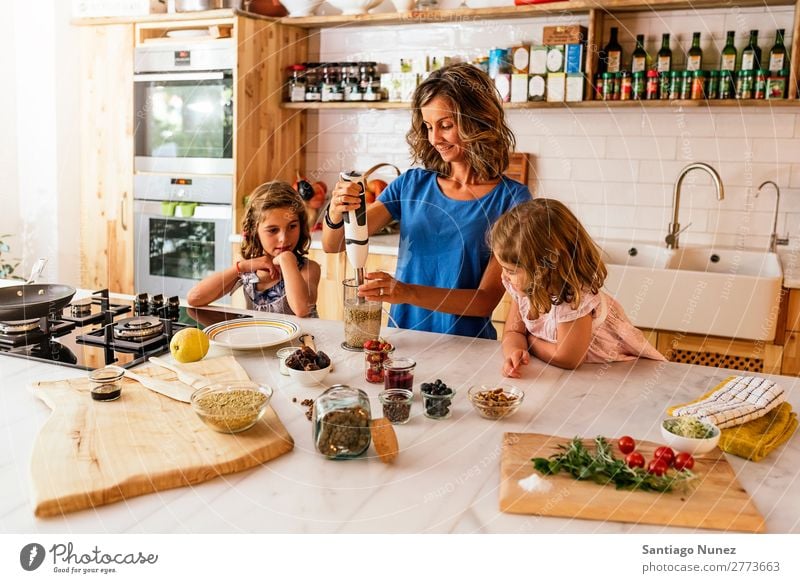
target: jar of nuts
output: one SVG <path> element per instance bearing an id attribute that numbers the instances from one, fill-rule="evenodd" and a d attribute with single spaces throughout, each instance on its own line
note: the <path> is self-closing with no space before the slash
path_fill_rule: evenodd
<path id="1" fill-rule="evenodd" d="M 333 385 L 315 400 L 312 411 L 313 429 L 313 439 L 316 449 L 322 454 L 331 459 L 342 459 L 356 457 L 364 453 L 370 445 L 370 423 L 371 415 L 368 395 L 362 390 L 345 385 Z"/>

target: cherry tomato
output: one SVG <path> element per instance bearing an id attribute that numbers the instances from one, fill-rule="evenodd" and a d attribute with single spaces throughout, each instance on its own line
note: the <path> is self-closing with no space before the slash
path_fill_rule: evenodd
<path id="1" fill-rule="evenodd" d="M 656 458 L 651 461 L 648 466 L 648 472 L 653 474 L 657 476 L 663 476 L 668 470 L 668 466 L 663 458 Z"/>
<path id="2" fill-rule="evenodd" d="M 670 448 L 666 446 L 661 446 L 655 450 L 654 455 L 654 459 L 662 459 L 668 467 L 671 465 L 675 457 L 674 451 Z"/>
<path id="3" fill-rule="evenodd" d="M 618 439 L 618 446 L 620 450 L 623 454 L 628 454 L 634 451 L 636 447 L 635 441 L 632 437 L 628 436 L 624 436 Z"/>
<path id="4" fill-rule="evenodd" d="M 694 459 L 691 454 L 685 452 L 681 452 L 676 455 L 672 465 L 678 470 L 691 470 L 694 465 Z"/>
<path id="5" fill-rule="evenodd" d="M 645 463 L 645 459 L 641 453 L 635 451 L 630 453 L 626 456 L 625 461 L 628 466 L 632 468 L 643 468 Z"/>

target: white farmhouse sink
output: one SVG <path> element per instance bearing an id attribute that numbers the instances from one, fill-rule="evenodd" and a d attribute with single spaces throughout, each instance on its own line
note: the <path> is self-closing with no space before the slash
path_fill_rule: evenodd
<path id="1" fill-rule="evenodd" d="M 765 341 L 774 340 L 783 274 L 779 258 L 774 254 L 733 249 L 687 247 L 671 251 L 653 244 L 634 244 L 624 242 L 628 249 L 636 247 L 637 253 L 632 257 L 615 241 L 597 242 L 603 250 L 609 274 L 605 284 L 605 289 L 621 303 L 632 322 L 638 327 Z"/>

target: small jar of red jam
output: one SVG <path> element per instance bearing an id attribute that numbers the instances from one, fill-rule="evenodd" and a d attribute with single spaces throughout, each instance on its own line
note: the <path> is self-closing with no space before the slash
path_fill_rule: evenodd
<path id="1" fill-rule="evenodd" d="M 409 358 L 390 358 L 384 362 L 384 385 L 386 390 L 395 389 L 400 389 L 413 390 L 413 381 L 416 362 Z"/>
<path id="2" fill-rule="evenodd" d="M 384 363 L 394 351 L 394 347 L 390 343 L 379 340 L 369 340 L 364 343 L 365 367 L 365 381 L 372 383 L 384 383 Z"/>

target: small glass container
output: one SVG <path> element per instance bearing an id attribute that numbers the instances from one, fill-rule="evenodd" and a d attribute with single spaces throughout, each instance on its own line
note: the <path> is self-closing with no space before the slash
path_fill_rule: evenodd
<path id="1" fill-rule="evenodd" d="M 416 365 L 415 361 L 409 358 L 404 358 L 391 358 L 384 363 L 384 386 L 386 390 L 395 389 L 405 389 L 413 392 L 414 369 Z"/>
<path id="2" fill-rule="evenodd" d="M 296 347 L 284 347 L 277 351 L 276 355 L 279 360 L 279 369 L 281 374 L 287 376 L 290 374 L 285 362 L 288 357 L 298 350 Z"/>
<path id="3" fill-rule="evenodd" d="M 634 73 L 632 79 L 632 99 L 636 100 L 640 100 L 644 98 L 645 92 L 645 74 L 643 71 L 639 71 Z"/>
<path id="4" fill-rule="evenodd" d="M 756 71 L 753 95 L 754 99 L 765 99 L 766 97 L 767 80 L 769 76 L 769 71 L 764 69 L 760 69 Z"/>
<path id="5" fill-rule="evenodd" d="M 344 385 L 333 385 L 315 400 L 312 411 L 313 424 L 312 429 L 313 441 L 318 452 L 330 459 L 345 459 L 359 456 L 367 450 L 371 441 L 370 425 L 371 415 L 368 396 L 363 390 Z"/>
<path id="6" fill-rule="evenodd" d="M 659 74 L 659 99 L 664 100 L 670 100 L 670 84 L 671 78 L 669 72 L 665 71 L 660 73 Z"/>
<path id="7" fill-rule="evenodd" d="M 380 333 L 382 313 L 382 302 L 368 301 L 358 296 L 358 286 L 355 279 L 349 279 L 342 282 L 344 290 L 344 331 L 345 339 L 341 347 L 353 351 L 362 351 L 365 341 L 378 339 Z"/>
<path id="8" fill-rule="evenodd" d="M 409 421 L 413 395 L 412 391 L 404 389 L 391 389 L 379 392 L 379 399 L 382 405 L 383 411 L 383 416 L 395 425 L 405 424 Z"/>
<path id="9" fill-rule="evenodd" d="M 733 76 L 733 71 L 723 70 L 720 76 L 719 99 L 731 99 L 735 97 L 735 82 Z"/>
<path id="10" fill-rule="evenodd" d="M 123 370 L 116 368 L 103 368 L 90 372 L 89 378 L 91 385 L 91 399 L 99 401 L 112 401 L 121 397 Z"/>
<path id="11" fill-rule="evenodd" d="M 305 77 L 306 75 L 305 97 L 305 101 L 316 102 L 321 101 L 321 94 L 320 63 L 313 62 L 303 63 L 306 68 Z"/>
<path id="12" fill-rule="evenodd" d="M 434 419 L 445 419 L 451 416 L 451 410 L 452 400 L 455 395 L 455 390 L 451 389 L 448 394 L 438 395 L 426 392 L 422 392 L 423 410 L 426 417 Z"/>
<path id="13" fill-rule="evenodd" d="M 705 98 L 706 89 L 705 86 L 705 73 L 701 70 L 694 71 L 692 76 L 691 97 L 692 100 L 701 100 Z"/>
<path id="14" fill-rule="evenodd" d="M 614 73 L 605 72 L 602 76 L 602 100 L 607 101 L 613 100 L 613 94 L 615 82 L 614 81 Z"/>
<path id="15" fill-rule="evenodd" d="M 301 102 L 305 101 L 306 87 L 306 67 L 301 64 L 295 64 L 287 67 L 287 85 L 285 99 L 290 102 Z"/>
<path id="16" fill-rule="evenodd" d="M 380 384 L 384 384 L 384 362 L 389 359 L 395 350 L 393 346 L 389 346 L 381 349 L 374 349 L 364 348 L 365 362 L 365 380 L 371 383 Z"/>
<path id="17" fill-rule="evenodd" d="M 689 100 L 691 97 L 692 82 L 691 71 L 683 71 L 681 76 L 680 95 L 680 100 Z"/>
<path id="18" fill-rule="evenodd" d="M 630 100 L 632 95 L 632 81 L 631 74 L 627 71 L 621 71 L 620 76 L 621 80 L 620 95 L 619 99 L 625 101 Z"/>
<path id="19" fill-rule="evenodd" d="M 646 79 L 645 98 L 648 100 L 654 100 L 658 99 L 659 89 L 659 85 L 658 72 L 654 70 L 649 70 L 647 73 Z"/>
<path id="20" fill-rule="evenodd" d="M 669 74 L 670 78 L 669 89 L 669 100 L 676 100 L 680 99 L 681 91 L 682 76 L 682 72 L 676 71 L 671 71 Z"/>

